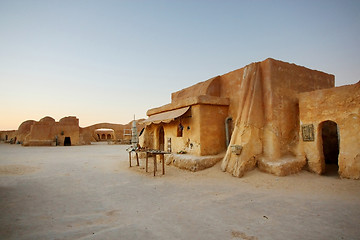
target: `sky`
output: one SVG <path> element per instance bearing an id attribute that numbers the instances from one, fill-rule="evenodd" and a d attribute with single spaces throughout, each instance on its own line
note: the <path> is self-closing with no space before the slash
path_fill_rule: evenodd
<path id="1" fill-rule="evenodd" d="M 81 127 L 103 122 L 126 124 L 134 118 L 146 118 L 147 109 L 161 106 L 171 102 L 171 93 L 216 76 L 241 68 L 253 62 L 262 61 L 269 57 L 329 73 L 334 74 L 336 86 L 357 83 L 360 79 L 360 1 L 338 0 L 285 1 L 257 0 L 191 0 L 138 0 L 120 1 L 100 0 L 96 1 L 86 0 L 39 1 L 35 0 L 0 0 L 0 130 L 16 129 L 25 120 L 39 120 L 48 115 L 58 120 L 66 116 L 78 116 Z"/>

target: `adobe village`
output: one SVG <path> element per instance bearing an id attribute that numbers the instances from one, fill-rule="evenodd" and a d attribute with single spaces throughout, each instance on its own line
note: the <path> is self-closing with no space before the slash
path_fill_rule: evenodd
<path id="1" fill-rule="evenodd" d="M 360 83 L 335 88 L 333 75 L 269 58 L 199 83 L 171 94 L 171 103 L 148 110 L 146 119 L 138 119 L 124 125 L 120 124 L 101 123 L 86 127 L 80 127 L 78 117 L 71 116 L 56 120 L 51 117 L 25 121 L 16 130 L 0 132 L 0 238 L 17 240 L 38 239 L 151 239 L 249 240 L 278 239 L 358 239 L 360 235 L 360 183 L 360 141 L 359 127 Z"/>
<path id="2" fill-rule="evenodd" d="M 147 111 L 148 119 L 136 121 L 136 128 L 140 130 L 139 145 L 146 149 L 155 149 L 172 153 L 165 155 L 166 163 L 192 171 L 199 171 L 221 162 L 221 169 L 237 177 L 241 177 L 247 172 L 257 167 L 262 171 L 282 176 L 296 173 L 304 169 L 317 174 L 324 174 L 331 167 L 335 166 L 341 178 L 360 179 L 360 118 L 360 83 L 335 88 L 335 76 L 330 74 L 269 58 L 261 62 L 252 63 L 240 69 L 210 79 L 171 94 L 171 103 Z M 79 128 L 79 120 L 75 117 L 66 117 L 56 122 L 52 117 L 45 117 L 39 121 L 27 120 L 19 126 L 18 130 L 1 132 L 1 141 L 17 143 L 27 146 L 83 145 L 98 141 L 107 141 L 126 144 L 131 143 L 131 123 L 126 125 L 102 123 L 84 128 Z"/>

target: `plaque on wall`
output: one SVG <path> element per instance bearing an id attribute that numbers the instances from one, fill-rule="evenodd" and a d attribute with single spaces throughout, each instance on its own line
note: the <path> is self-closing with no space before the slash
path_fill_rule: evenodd
<path id="1" fill-rule="evenodd" d="M 305 124 L 301 126 L 302 128 L 302 135 L 303 141 L 314 141 L 314 128 L 313 124 Z"/>

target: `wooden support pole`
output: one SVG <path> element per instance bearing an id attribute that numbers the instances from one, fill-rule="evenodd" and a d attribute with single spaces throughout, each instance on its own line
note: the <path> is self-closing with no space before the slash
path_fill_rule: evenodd
<path id="1" fill-rule="evenodd" d="M 154 166 L 156 172 L 157 170 L 157 160 L 156 156 L 157 156 L 155 153 L 154 158 Z"/>
<path id="2" fill-rule="evenodd" d="M 165 175 L 165 164 L 164 161 L 165 163 L 164 158 L 164 154 L 161 154 L 162 160 L 162 165 L 163 175 Z"/>
<path id="3" fill-rule="evenodd" d="M 131 167 L 131 151 L 129 151 L 129 167 Z"/>
<path id="4" fill-rule="evenodd" d="M 157 167 L 156 158 L 156 154 L 154 154 L 154 177 L 156 175 Z"/>
<path id="5" fill-rule="evenodd" d="M 148 152 L 146 152 L 146 172 L 148 172 Z"/>
<path id="6" fill-rule="evenodd" d="M 135 152 L 136 153 L 137 165 L 138 167 L 139 165 L 139 161 L 138 154 L 139 153 Z"/>

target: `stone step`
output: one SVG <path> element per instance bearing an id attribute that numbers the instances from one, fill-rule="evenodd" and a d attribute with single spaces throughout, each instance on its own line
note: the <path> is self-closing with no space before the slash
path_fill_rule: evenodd
<path id="1" fill-rule="evenodd" d="M 260 170 L 266 172 L 271 173 L 278 176 L 285 176 L 296 173 L 300 172 L 302 170 L 306 163 L 306 159 L 304 158 L 293 156 L 284 156 L 279 159 L 275 160 L 265 159 L 267 158 L 260 158 L 257 163 Z"/>
<path id="2" fill-rule="evenodd" d="M 194 172 L 202 170 L 213 166 L 224 158 L 225 154 L 225 152 L 217 155 L 203 156 L 196 156 L 188 154 L 171 154 L 165 155 L 165 163 L 168 165 L 172 164 L 173 165 L 181 169 L 185 169 Z"/>

